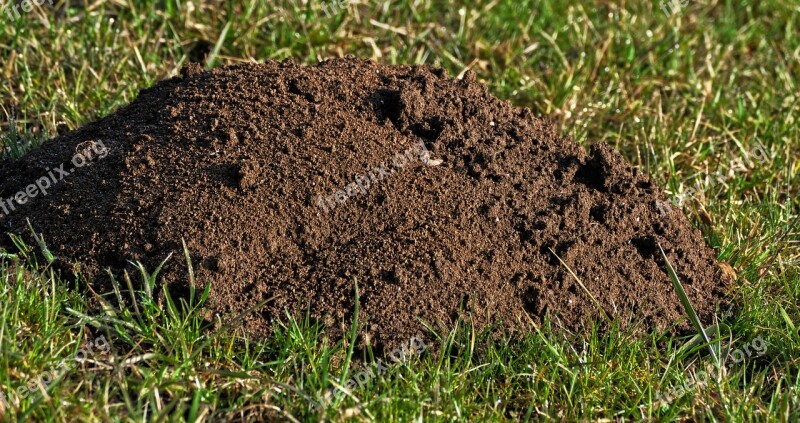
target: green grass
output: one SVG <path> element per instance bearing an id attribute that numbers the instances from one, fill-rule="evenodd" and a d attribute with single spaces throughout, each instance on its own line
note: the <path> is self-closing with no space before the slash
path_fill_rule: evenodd
<path id="1" fill-rule="evenodd" d="M 0 14 L 0 126 L 4 155 L 15 157 L 41 141 L 105 115 L 131 101 L 141 89 L 176 73 L 188 60 L 205 58 L 207 66 L 293 57 L 305 63 L 348 53 L 386 63 L 425 63 L 444 67 L 455 75 L 472 68 L 494 94 L 551 119 L 582 145 L 604 140 L 660 181 L 737 277 L 733 294 L 744 307 L 726 322 L 730 331 L 719 351 L 734 351 L 763 338 L 767 351 L 714 371 L 708 382 L 657 409 L 657 395 L 672 390 L 714 361 L 704 348 L 683 348 L 690 339 L 672 339 L 656 334 L 638 340 L 621 331 L 575 338 L 548 324 L 523 339 L 494 340 L 464 324 L 437 335 L 440 351 L 411 358 L 338 401 L 329 389 L 361 365 L 350 360 L 350 342 L 328 343 L 320 337 L 321 329 L 303 316 L 288 316 L 268 339 L 250 339 L 234 329 L 238 316 L 219 316 L 208 328 L 201 307 L 204 294 L 196 291 L 193 303 L 178 302 L 162 309 L 153 302 L 154 293 L 133 291 L 122 279 L 118 294 L 128 306 L 99 312 L 88 305 L 99 300 L 82 285 L 75 290 L 53 276 L 45 263 L 6 256 L 0 269 L 0 386 L 10 407 L 0 412 L 6 420 L 162 420 L 235 419 L 429 421 L 648 419 L 652 420 L 800 420 L 800 308 L 800 257 L 796 227 L 800 137 L 800 4 L 793 0 L 691 2 L 668 18 L 656 2 L 492 1 L 462 2 L 356 0 L 337 16 L 326 17 L 318 1 L 187 2 L 174 0 L 99 2 L 56 1 L 56 10 L 38 8 L 12 23 Z M 71 369 L 24 398 L 9 392 L 62 363 Z M 73 357 L 102 337 L 111 345 L 79 363 Z M 150 274 L 131 275 L 130 285 L 141 287 Z"/>

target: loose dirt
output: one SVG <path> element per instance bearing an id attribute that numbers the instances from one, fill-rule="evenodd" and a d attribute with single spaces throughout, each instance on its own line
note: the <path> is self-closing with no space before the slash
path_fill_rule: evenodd
<path id="1" fill-rule="evenodd" d="M 588 153 L 528 111 L 495 98 L 469 74 L 460 81 L 433 67 L 385 66 L 354 59 L 335 59 L 308 68 L 291 62 L 239 65 L 206 72 L 191 64 L 178 76 L 142 91 L 135 102 L 105 118 L 49 142 L 16 161 L 5 161 L 0 168 L 0 197 L 5 200 L 72 159 L 81 150 L 101 142 L 109 151 L 60 179 L 48 190 L 0 217 L 3 232 L 20 234 L 33 244 L 25 219 L 42 235 L 63 270 L 76 264 L 98 292 L 109 293 L 106 267 L 118 274 L 138 259 L 151 270 L 173 253 L 162 274 L 172 293 L 185 294 L 188 277 L 181 242 L 185 238 L 200 287 L 213 280 L 207 314 L 233 315 L 273 297 L 270 303 L 247 316 L 244 327 L 253 335 L 266 335 L 276 320 L 306 312 L 326 325 L 329 336 L 338 337 L 352 322 L 357 281 L 360 293 L 362 340 L 378 345 L 395 345 L 426 332 L 425 325 L 450 327 L 459 316 L 469 316 L 479 330 L 490 325 L 518 333 L 543 322 L 546 315 L 566 330 L 584 332 L 603 316 L 588 294 L 595 296 L 605 314 L 638 331 L 665 330 L 684 315 L 657 247 L 662 245 L 699 314 L 707 323 L 731 284 L 720 272 L 714 253 L 678 209 L 663 207 L 665 196 L 651 180 L 605 144 L 595 144 Z"/>

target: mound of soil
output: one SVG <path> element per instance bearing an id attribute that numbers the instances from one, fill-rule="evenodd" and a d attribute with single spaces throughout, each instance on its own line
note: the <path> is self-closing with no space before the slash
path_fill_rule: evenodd
<path id="1" fill-rule="evenodd" d="M 141 93 L 135 102 L 109 116 L 49 142 L 19 160 L 1 164 L 0 195 L 9 215 L 0 208 L 1 229 L 30 239 L 27 218 L 61 263 L 79 263 L 83 276 L 108 293 L 105 268 L 118 273 L 138 259 L 151 270 L 173 253 L 162 275 L 174 293 L 185 292 L 188 278 L 181 241 L 185 238 L 200 286 L 213 281 L 208 311 L 233 315 L 272 297 L 276 298 L 246 318 L 246 328 L 255 334 L 267 334 L 275 320 L 308 310 L 334 337 L 351 324 L 356 280 L 359 287 L 364 340 L 386 347 L 426 333 L 423 323 L 449 326 L 460 316 L 470 315 L 478 329 L 494 324 L 518 332 L 549 315 L 568 330 L 583 331 L 602 315 L 586 291 L 595 297 L 607 315 L 643 330 L 665 329 L 684 315 L 657 247 L 662 245 L 702 319 L 708 322 L 730 283 L 720 272 L 713 252 L 678 210 L 659 206 L 666 199 L 652 181 L 604 144 L 595 144 L 588 153 L 531 113 L 494 98 L 470 73 L 461 81 L 431 67 L 387 66 L 354 59 L 336 59 L 308 67 L 290 62 L 240 65 L 205 72 L 195 65 Z M 29 185 L 53 174 L 45 194 L 28 192 Z"/>

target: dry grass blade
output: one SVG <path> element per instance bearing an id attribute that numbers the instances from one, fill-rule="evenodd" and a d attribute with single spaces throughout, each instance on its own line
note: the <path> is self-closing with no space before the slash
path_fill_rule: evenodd
<path id="1" fill-rule="evenodd" d="M 566 263 L 551 249 L 549 249 L 551 252 L 568 271 L 576 281 L 583 290 L 589 297 L 592 302 L 595 306 L 601 313 L 606 321 L 610 323 L 611 319 L 605 311 L 599 302 L 586 287 L 578 277 Z"/>

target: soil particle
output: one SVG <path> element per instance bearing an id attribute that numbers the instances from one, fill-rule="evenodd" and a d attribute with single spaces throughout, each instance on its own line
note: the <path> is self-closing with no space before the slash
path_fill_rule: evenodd
<path id="1" fill-rule="evenodd" d="M 439 69 L 411 66 L 391 67 L 354 59 L 336 59 L 308 67 L 289 62 L 237 65 L 207 72 L 192 63 L 178 76 L 142 91 L 135 102 L 105 118 L 49 142 L 20 159 L 0 165 L 0 198 L 5 200 L 71 158 L 88 142 L 103 141 L 108 155 L 74 171 L 43 194 L 0 216 L 3 232 L 22 234 L 31 242 L 26 218 L 63 263 L 79 263 L 84 276 L 99 290 L 109 292 L 104 269 L 119 273 L 137 259 L 152 270 L 172 252 L 162 276 L 174 294 L 186 293 L 188 274 L 183 258 L 182 240 L 186 241 L 200 286 L 213 282 L 209 306 L 211 312 L 232 315 L 273 297 L 272 301 L 246 318 L 245 326 L 253 335 L 268 335 L 272 323 L 289 312 L 305 313 L 327 324 L 328 334 L 336 338 L 352 323 L 356 280 L 361 294 L 362 339 L 390 347 L 427 332 L 422 322 L 449 327 L 458 316 L 470 316 L 478 330 L 498 322 L 497 331 L 525 332 L 548 315 L 569 331 L 583 332 L 603 315 L 569 272 L 574 272 L 608 315 L 641 331 L 666 329 L 684 315 L 657 247 L 662 245 L 702 319 L 708 323 L 731 283 L 719 270 L 714 253 L 678 210 L 660 207 L 666 199 L 652 181 L 605 144 L 594 144 L 588 153 L 526 109 L 515 108 L 493 96 L 468 73 L 461 81 Z M 685 321 L 676 330 L 689 329 Z"/>

